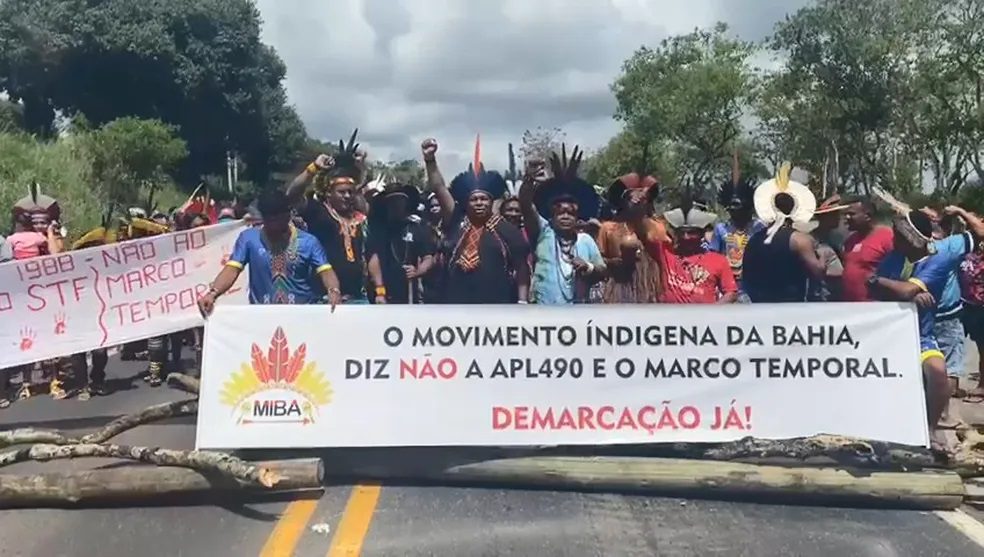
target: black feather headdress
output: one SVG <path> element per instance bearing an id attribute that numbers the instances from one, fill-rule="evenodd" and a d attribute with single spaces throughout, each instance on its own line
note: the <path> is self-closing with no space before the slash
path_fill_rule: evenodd
<path id="1" fill-rule="evenodd" d="M 316 189 L 322 190 L 337 182 L 345 181 L 351 183 L 358 184 L 362 177 L 362 167 L 359 160 L 359 144 L 355 142 L 359 131 L 357 127 L 353 132 L 348 141 L 340 139 L 337 146 L 337 152 L 333 153 L 334 165 L 330 169 L 317 173 L 314 179 Z"/>
<path id="2" fill-rule="evenodd" d="M 14 219 L 23 223 L 37 223 L 46 224 L 52 221 L 61 220 L 61 211 L 59 202 L 50 196 L 42 194 L 38 182 L 33 182 L 29 187 L 28 195 L 16 202 L 12 210 Z"/>
<path id="3" fill-rule="evenodd" d="M 451 181 L 450 192 L 456 203 L 462 207 L 466 204 L 472 193 L 476 191 L 484 191 L 494 199 L 499 199 L 503 197 L 508 189 L 506 181 L 502 175 L 495 171 L 487 171 L 481 161 L 481 148 L 480 137 L 476 137 L 474 160 L 469 165 L 467 171 L 460 173 Z"/>
<path id="4" fill-rule="evenodd" d="M 538 188 L 534 197 L 534 202 L 540 214 L 545 218 L 549 219 L 551 215 L 551 207 L 553 200 L 559 197 L 570 197 L 578 202 L 578 219 L 587 220 L 598 217 L 600 205 L 600 200 L 596 191 L 589 183 L 578 176 L 578 171 L 584 154 L 576 145 L 568 159 L 566 145 L 562 144 L 560 154 L 552 153 L 550 160 L 551 173 L 553 177 Z"/>
<path id="5" fill-rule="evenodd" d="M 751 209 L 754 205 L 754 193 L 756 185 L 753 178 L 741 176 L 738 160 L 738 154 L 735 150 L 733 158 L 732 174 L 730 179 L 725 181 L 721 186 L 718 192 L 718 201 L 719 205 L 729 210 L 740 209 Z"/>
<path id="6" fill-rule="evenodd" d="M 693 195 L 692 191 L 688 188 L 683 192 L 680 204 L 677 208 L 664 212 L 663 217 L 673 228 L 678 229 L 684 228 L 699 229 L 703 229 L 714 223 L 717 218 L 717 215 L 707 210 L 705 204 L 700 199 Z"/>

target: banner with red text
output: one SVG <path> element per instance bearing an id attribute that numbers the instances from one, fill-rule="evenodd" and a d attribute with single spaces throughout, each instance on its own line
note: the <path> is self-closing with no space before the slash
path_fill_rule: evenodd
<path id="1" fill-rule="evenodd" d="M 554 445 L 730 441 L 749 436 L 780 439 L 827 433 L 926 447 L 928 439 L 915 310 L 907 304 L 825 304 L 733 305 L 428 306 L 339 306 L 333 314 L 319 306 L 228 306 L 219 308 L 207 323 L 197 436 L 200 449 L 471 445 Z"/>
<path id="2" fill-rule="evenodd" d="M 200 326 L 203 322 L 196 301 L 220 271 L 243 227 L 242 222 L 235 222 L 48 256 L 0 264 L 0 355 L 0 369 L 50 358 L 111 346 Z M 221 300 L 223 304 L 246 303 L 246 278 L 243 274 L 232 291 Z"/>

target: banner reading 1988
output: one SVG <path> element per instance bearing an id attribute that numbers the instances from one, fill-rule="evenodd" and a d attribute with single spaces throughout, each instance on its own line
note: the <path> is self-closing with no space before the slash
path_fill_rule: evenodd
<path id="1" fill-rule="evenodd" d="M 207 324 L 197 443 L 200 448 L 258 448 L 469 445 L 555 445 L 669 442 L 723 442 L 747 437 L 790 438 L 825 433 L 922 446 L 928 443 L 915 311 L 907 305 L 884 303 L 857 304 L 732 305 L 726 312 L 714 306 L 431 306 L 424 312 L 409 306 L 339 306 L 335 314 L 320 306 L 229 306 L 218 308 Z"/>
<path id="2" fill-rule="evenodd" d="M 200 326 L 203 322 L 196 302 L 223 267 L 243 226 L 242 222 L 233 222 L 46 256 L 0 264 L 0 349 L 0 369 L 120 344 Z M 246 304 L 248 284 L 245 273 L 221 300 L 220 304 Z"/>

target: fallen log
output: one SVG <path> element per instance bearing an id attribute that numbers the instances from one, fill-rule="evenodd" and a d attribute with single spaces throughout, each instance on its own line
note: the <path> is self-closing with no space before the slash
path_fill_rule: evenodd
<path id="1" fill-rule="evenodd" d="M 68 444 L 78 441 L 57 430 L 42 430 L 31 428 L 21 428 L 6 431 L 0 431 L 0 448 L 14 445 L 42 443 L 51 444 Z"/>
<path id="2" fill-rule="evenodd" d="M 956 474 L 948 471 L 894 472 L 875 472 L 828 468 L 791 468 L 738 463 L 640 457 L 526 457 L 479 462 L 455 466 L 435 472 L 423 473 L 421 479 L 446 484 L 485 484 L 542 488 L 547 487 L 605 491 L 645 492 L 661 495 L 706 498 L 771 498 L 806 503 L 860 504 L 924 510 L 955 509 L 961 504 L 964 494 L 962 479 Z M 376 480 L 393 479 L 377 475 Z"/>
<path id="3" fill-rule="evenodd" d="M 169 385 L 193 394 L 200 394 L 200 381 L 197 379 L 187 375 L 179 373 L 170 373 L 167 377 L 167 381 Z"/>
<path id="4" fill-rule="evenodd" d="M 970 478 L 984 476 L 984 436 L 973 429 L 965 429 L 957 432 L 959 444 L 955 452 L 949 458 L 948 466 L 963 477 Z"/>
<path id="5" fill-rule="evenodd" d="M 197 414 L 198 404 L 197 399 L 190 399 L 151 406 L 139 412 L 123 416 L 114 420 L 99 430 L 79 438 L 70 436 L 58 430 L 44 430 L 29 428 L 24 428 L 5 431 L 0 431 L 0 448 L 15 445 L 40 443 L 58 445 L 102 443 L 126 431 L 145 424 L 170 418 Z"/>
<path id="6" fill-rule="evenodd" d="M 324 467 L 321 459 L 294 459 L 253 463 L 256 467 L 267 468 L 282 478 L 272 490 L 222 475 L 184 468 L 168 467 L 134 466 L 63 473 L 48 473 L 32 475 L 0 475 L 0 508 L 17 508 L 51 506 L 57 507 L 112 503 L 131 505 L 171 498 L 212 493 L 222 494 L 235 493 L 251 494 L 307 491 L 323 489 Z"/>
<path id="7" fill-rule="evenodd" d="M 804 461 L 811 458 L 828 458 L 839 463 L 855 466 L 874 467 L 916 468 L 931 467 L 939 464 L 930 451 L 921 447 L 913 447 L 827 434 L 822 434 L 811 437 L 777 440 L 748 437 L 699 451 L 699 457 L 708 459 L 721 461 L 778 458 Z"/>
<path id="8" fill-rule="evenodd" d="M 198 399 L 186 400 L 160 404 L 151 406 L 137 413 L 123 416 L 114 420 L 96 432 L 82 437 L 80 442 L 84 444 L 102 443 L 126 431 L 145 424 L 175 417 L 196 415 L 198 410 Z"/>
<path id="9" fill-rule="evenodd" d="M 94 457 L 115 458 L 165 466 L 174 466 L 212 472 L 224 475 L 249 483 L 257 484 L 268 488 L 276 485 L 282 478 L 275 472 L 224 453 L 199 451 L 188 451 L 106 444 L 84 444 L 62 445 L 38 444 L 0 454 L 0 467 L 31 460 L 41 462 L 55 460 Z"/>

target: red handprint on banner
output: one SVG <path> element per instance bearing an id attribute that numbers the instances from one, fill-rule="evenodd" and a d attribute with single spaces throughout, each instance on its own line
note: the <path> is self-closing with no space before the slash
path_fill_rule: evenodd
<path id="1" fill-rule="evenodd" d="M 61 335 L 65 334 L 66 330 L 66 324 L 67 318 L 64 313 L 59 312 L 54 319 L 55 323 L 54 332 L 55 335 Z"/>
<path id="2" fill-rule="evenodd" d="M 21 332 L 20 351 L 25 352 L 31 350 L 37 337 L 36 332 L 29 327 L 21 328 Z"/>
<path id="3" fill-rule="evenodd" d="M 229 247 L 224 245 L 222 249 L 223 253 L 221 260 L 221 264 L 223 267 L 227 264 L 231 257 L 231 252 L 229 252 Z"/>

